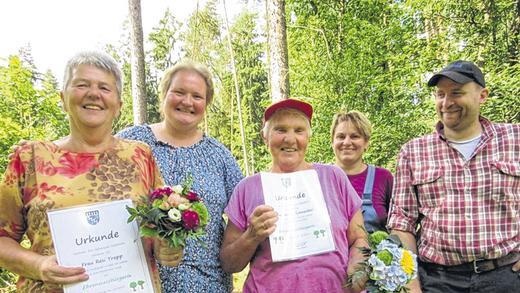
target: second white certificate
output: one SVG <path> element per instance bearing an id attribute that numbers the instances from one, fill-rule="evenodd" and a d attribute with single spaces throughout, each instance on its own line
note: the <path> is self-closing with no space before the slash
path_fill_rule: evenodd
<path id="1" fill-rule="evenodd" d="M 269 236 L 272 258 L 273 262 L 289 260 L 336 250 L 332 235 L 330 218 L 316 170 L 307 170 L 290 173 L 271 173 L 261 172 L 261 179 L 265 203 L 274 208 L 279 217 L 276 230 Z"/>

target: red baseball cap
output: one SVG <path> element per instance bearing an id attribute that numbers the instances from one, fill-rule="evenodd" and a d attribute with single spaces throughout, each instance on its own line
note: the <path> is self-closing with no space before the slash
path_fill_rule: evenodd
<path id="1" fill-rule="evenodd" d="M 284 99 L 269 105 L 271 106 L 267 107 L 264 113 L 264 123 L 269 120 L 274 113 L 278 110 L 286 108 L 294 109 L 299 111 L 303 113 L 311 122 L 312 119 L 313 109 L 311 105 L 305 102 L 299 100 L 293 99 Z"/>

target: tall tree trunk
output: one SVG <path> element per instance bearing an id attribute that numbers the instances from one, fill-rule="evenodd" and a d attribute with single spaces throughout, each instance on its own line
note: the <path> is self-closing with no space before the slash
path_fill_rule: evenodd
<path id="1" fill-rule="evenodd" d="M 241 108 L 241 100 L 240 89 L 238 81 L 236 66 L 235 58 L 231 40 L 231 31 L 229 27 L 229 23 L 227 13 L 226 4 L 225 0 L 223 2 L 225 17 L 226 28 L 228 32 L 227 37 L 228 44 L 231 61 L 231 68 L 235 87 L 235 91 L 237 103 L 238 114 L 240 129 L 244 162 L 244 168 L 246 172 L 246 176 L 250 175 L 246 145 L 245 131 L 243 123 L 242 113 Z"/>
<path id="2" fill-rule="evenodd" d="M 271 100 L 276 101 L 289 98 L 290 93 L 289 82 L 288 59 L 287 39 L 286 34 L 285 9 L 285 0 L 266 0 L 266 10 L 267 18 L 268 50 L 270 74 Z"/>
<path id="3" fill-rule="evenodd" d="M 131 30 L 132 51 L 131 52 L 131 78 L 132 86 L 133 108 L 134 125 L 143 124 L 147 123 L 146 87 L 145 89 L 145 66 L 144 59 L 143 36 L 141 13 L 141 5 L 140 0 L 129 0 L 129 11 Z"/>

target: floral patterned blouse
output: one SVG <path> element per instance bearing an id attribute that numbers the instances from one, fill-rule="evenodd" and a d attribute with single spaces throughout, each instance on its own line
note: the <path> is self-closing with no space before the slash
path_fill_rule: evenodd
<path id="1" fill-rule="evenodd" d="M 118 139 L 115 147 L 100 153 L 76 153 L 63 150 L 51 142 L 28 142 L 16 148 L 0 186 L 0 237 L 9 237 L 19 242 L 25 233 L 31 242 L 31 250 L 42 255 L 51 255 L 55 254 L 48 224 L 47 211 L 53 209 L 98 202 L 126 199 L 130 198 L 136 201 L 143 195 L 149 194 L 151 189 L 164 185 L 148 145 L 137 142 Z M 20 277 L 17 286 L 17 292 L 63 292 L 61 286 L 45 283 L 41 281 Z M 152 273 L 156 286 L 159 279 L 157 270 L 154 266 Z"/>
<path id="2" fill-rule="evenodd" d="M 148 125 L 140 125 L 123 130 L 118 135 L 125 138 L 139 140 L 145 142 L 151 147 L 155 158 L 166 183 L 173 186 L 179 184 L 191 174 L 194 180 L 192 188 L 206 203 L 210 216 L 210 220 L 206 230 L 206 234 L 202 239 L 205 244 L 201 244 L 196 241 L 188 240 L 184 253 L 183 260 L 178 267 L 159 266 L 163 292 L 179 292 L 208 293 L 231 292 L 232 284 L 230 275 L 223 271 L 219 259 L 220 245 L 221 247 L 225 225 L 222 215 L 235 186 L 244 177 L 236 161 L 228 149 L 222 144 L 213 138 L 204 135 L 200 141 L 188 147 L 174 147 L 157 139 Z"/>

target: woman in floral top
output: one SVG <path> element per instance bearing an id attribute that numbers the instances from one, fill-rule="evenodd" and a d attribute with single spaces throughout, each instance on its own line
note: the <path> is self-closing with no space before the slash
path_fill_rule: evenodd
<path id="1" fill-rule="evenodd" d="M 70 128 L 70 135 L 53 142 L 41 141 L 27 142 L 17 147 L 9 163 L 3 180 L 0 185 L 0 266 L 21 276 L 17 284 L 17 292 L 63 292 L 62 285 L 88 280 L 87 272 L 81 267 L 63 267 L 57 264 L 47 218 L 47 211 L 54 209 L 98 202 L 126 199 L 130 198 L 136 201 L 140 196 L 148 194 L 151 190 L 164 184 L 148 146 L 141 143 L 115 138 L 112 134 L 112 122 L 119 114 L 121 106 L 121 74 L 115 61 L 107 54 L 95 52 L 84 52 L 75 56 L 68 62 L 65 74 L 64 87 L 61 95 L 64 110 L 68 113 Z M 158 273 L 154 262 L 150 262 L 154 286 L 160 291 Z M 31 242 L 31 249 L 24 249 L 19 243 L 25 234 Z M 147 240 L 147 255 L 151 254 L 151 246 Z M 161 252 L 168 257 L 169 251 L 161 248 Z"/>

